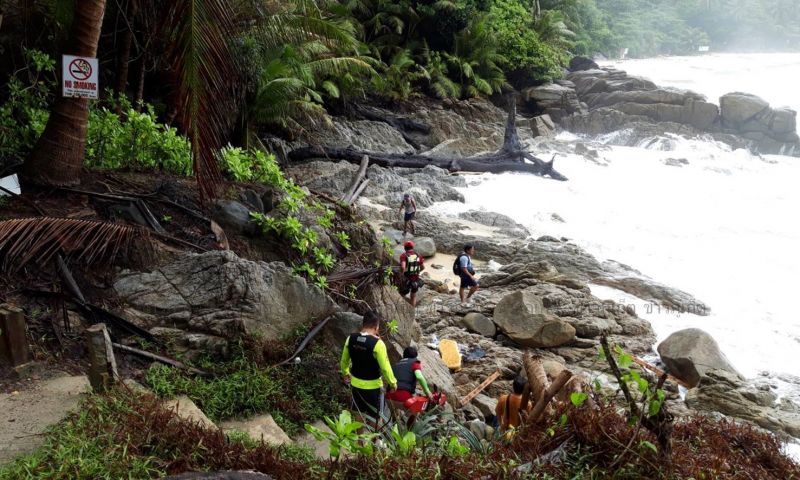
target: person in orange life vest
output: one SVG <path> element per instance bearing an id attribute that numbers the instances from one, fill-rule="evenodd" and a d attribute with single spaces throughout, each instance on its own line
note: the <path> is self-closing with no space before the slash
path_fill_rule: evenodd
<path id="1" fill-rule="evenodd" d="M 502 395 L 499 397 L 495 412 L 502 431 L 506 431 L 510 428 L 516 428 L 521 424 L 522 416 L 520 409 L 523 391 L 527 382 L 523 377 L 517 376 L 513 382 L 512 389 L 514 393 Z M 526 409 L 526 413 L 530 413 L 532 405 L 529 403 Z"/>
<path id="2" fill-rule="evenodd" d="M 397 383 L 388 358 L 386 345 L 379 337 L 380 318 L 375 312 L 370 310 L 363 317 L 361 332 L 351 334 L 345 342 L 340 361 L 340 369 L 346 383 L 350 384 L 352 396 L 352 408 L 364 417 L 365 415 L 375 419 L 376 429 L 379 421 L 383 414 L 384 401 L 383 388 L 385 379 L 389 387 L 390 392 L 396 389 Z"/>
<path id="3" fill-rule="evenodd" d="M 398 292 L 404 297 L 410 293 L 410 297 L 406 299 L 412 306 L 416 307 L 417 299 L 417 293 L 422 284 L 420 277 L 420 273 L 425 269 L 423 256 L 418 255 L 413 249 L 415 244 L 411 241 L 406 241 L 404 245 L 405 252 L 400 255 L 400 265 L 403 276 L 402 284 Z"/>
<path id="4" fill-rule="evenodd" d="M 417 358 L 418 354 L 417 350 L 414 346 L 409 346 L 404 350 L 402 359 L 392 367 L 394 375 L 397 380 L 397 390 L 387 395 L 386 398 L 396 402 L 402 403 L 415 395 L 417 383 L 421 386 L 423 391 L 430 401 L 433 401 L 433 397 L 426 380 L 422 372 L 421 362 Z"/>

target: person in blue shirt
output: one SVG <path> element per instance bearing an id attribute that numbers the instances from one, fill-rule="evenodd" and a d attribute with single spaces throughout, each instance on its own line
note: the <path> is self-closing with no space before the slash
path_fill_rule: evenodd
<path id="1" fill-rule="evenodd" d="M 475 254 L 475 247 L 470 244 L 464 245 L 464 251 L 459 256 L 459 268 L 460 286 L 459 293 L 462 304 L 466 303 L 472 295 L 476 292 L 479 287 L 478 279 L 475 275 L 475 271 L 474 266 L 471 261 L 471 257 Z"/>

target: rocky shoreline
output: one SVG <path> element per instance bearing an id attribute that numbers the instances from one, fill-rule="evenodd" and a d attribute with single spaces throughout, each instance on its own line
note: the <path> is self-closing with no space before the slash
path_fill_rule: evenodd
<path id="1" fill-rule="evenodd" d="M 398 257 L 403 239 L 397 209 L 403 192 L 413 193 L 420 208 L 417 243 L 429 266 L 416 312 L 391 287 L 375 285 L 364 299 L 386 318 L 398 320 L 399 330 L 391 339 L 395 356 L 408 344 L 417 344 L 431 382 L 442 388 L 454 403 L 498 369 L 502 376 L 462 411 L 466 418 L 481 421 L 493 412 L 495 397 L 509 388 L 509 381 L 522 371 L 522 352 L 529 349 L 546 358 L 545 368 L 552 378 L 565 367 L 612 393 L 618 388 L 598 357 L 599 336 L 604 335 L 630 353 L 658 362 L 653 349 L 656 339 L 652 326 L 630 307 L 592 296 L 590 285 L 608 286 L 669 309 L 707 315 L 711 309 L 687 292 L 661 284 L 630 267 L 611 261 L 600 261 L 569 240 L 545 236 L 534 239 L 524 226 L 495 212 L 472 210 L 451 216 L 432 214 L 436 202 L 465 202 L 460 190 L 480 181 L 480 177 L 454 174 L 432 166 L 421 169 L 384 168 L 373 165 L 367 169 L 368 186 L 355 207 L 368 226 L 353 226 L 378 247 L 385 238 Z M 161 339 L 168 339 L 188 351 L 213 351 L 224 356 L 230 342 L 242 334 L 256 333 L 274 340 L 304 324 L 334 315 L 320 338 L 336 350 L 346 334 L 359 327 L 360 317 L 292 274 L 283 264 L 247 261 L 229 252 L 211 252 L 201 255 L 187 254 L 152 272 L 122 272 L 113 285 L 128 317 Z M 398 112 L 431 126 L 427 134 L 405 132 L 384 122 L 332 116 L 326 127 L 307 131 L 303 138 L 290 142 L 269 138 L 268 143 L 283 153 L 299 146 L 314 145 L 382 151 L 469 155 L 495 150 L 502 141 L 506 112 L 484 100 L 440 103 L 422 100 L 400 106 Z M 683 379 L 697 376 L 699 385 L 685 395 L 674 382 L 666 385 L 671 412 L 684 416 L 696 412 L 731 415 L 784 435 L 800 437 L 800 408 L 797 401 L 777 395 L 768 381 L 745 381 L 726 361 L 711 338 L 701 342 L 679 342 L 673 352 L 660 355 L 673 374 Z M 670 92 L 608 70 L 589 69 L 571 77 L 575 87 L 560 84 L 562 110 L 565 97 L 577 109 L 568 116 L 544 108 L 547 117 L 517 118 L 523 142 L 544 142 L 555 127 L 549 116 L 557 118 L 561 126 L 585 124 L 593 134 L 592 118 L 602 119 L 604 129 L 628 128 L 631 119 L 656 125 L 657 117 L 627 113 L 610 99 L 655 99 L 654 111 L 661 112 L 666 100 L 682 101 L 681 112 L 696 112 L 700 117 L 714 109 L 694 94 Z M 322 159 L 284 166 L 288 174 L 311 191 L 337 197 L 349 186 L 359 166 Z M 469 308 L 459 304 L 451 268 L 452 259 L 466 242 L 477 246 L 482 287 Z M 462 347 L 462 369 L 451 373 L 434 350 L 439 339 L 452 339 Z M 239 232 L 247 235 L 247 210 L 265 210 L 265 202 L 245 205 L 229 201 L 215 218 L 225 225 L 227 207 L 244 210 Z M 728 136 L 725 104 L 721 115 L 705 121 L 706 134 Z M 598 154 L 581 143 L 564 147 L 589 158 Z M 762 110 L 756 117 L 777 119 L 786 113 Z M 594 82 L 617 90 L 595 93 Z M 663 121 L 657 124 L 662 133 L 672 125 Z M 619 123 L 608 105 L 625 117 Z M 582 101 L 595 94 L 591 107 Z"/>

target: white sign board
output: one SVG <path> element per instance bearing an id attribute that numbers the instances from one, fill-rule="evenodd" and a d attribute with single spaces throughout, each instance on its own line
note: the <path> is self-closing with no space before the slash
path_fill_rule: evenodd
<path id="1" fill-rule="evenodd" d="M 710 50 L 710 46 L 700 46 L 698 50 L 700 52 L 709 52 Z"/>
<path id="2" fill-rule="evenodd" d="M 98 73 L 98 62 L 97 58 L 79 57 L 68 55 L 63 55 L 62 66 L 62 89 L 64 97 L 79 97 L 97 99 L 99 90 Z"/>

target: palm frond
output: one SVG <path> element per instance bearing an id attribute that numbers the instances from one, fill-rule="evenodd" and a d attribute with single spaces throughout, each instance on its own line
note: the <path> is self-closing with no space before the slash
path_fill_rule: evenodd
<path id="1" fill-rule="evenodd" d="M 235 110 L 241 93 L 238 88 L 236 59 L 230 47 L 230 40 L 236 36 L 237 30 L 234 20 L 236 12 L 226 0 L 179 0 L 171 3 L 163 28 L 170 33 L 170 50 L 169 55 L 178 78 L 178 96 L 181 107 L 182 123 L 191 141 L 194 155 L 194 167 L 202 199 L 215 197 L 218 184 L 222 179 L 217 162 L 216 151 L 222 147 L 224 137 L 231 128 Z"/>
<path id="2" fill-rule="evenodd" d="M 149 246 L 149 232 L 143 229 L 115 223 L 48 217 L 35 217 L 0 221 L 0 271 L 14 273 L 33 261 L 42 264 L 48 264 L 56 254 L 63 253 L 75 260 L 80 260 L 87 264 L 113 260 L 121 252 L 127 252 L 135 240 L 142 240 Z"/>

